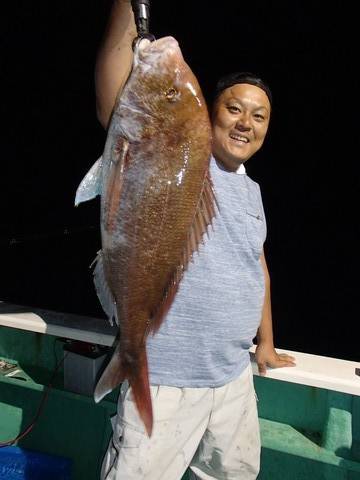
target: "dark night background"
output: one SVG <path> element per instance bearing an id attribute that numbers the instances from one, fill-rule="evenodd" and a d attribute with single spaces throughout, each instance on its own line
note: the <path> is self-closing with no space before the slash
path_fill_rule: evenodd
<path id="1" fill-rule="evenodd" d="M 197 76 L 207 97 L 220 75 L 238 70 L 254 71 L 267 80 L 273 89 L 274 107 L 270 130 L 265 146 L 247 165 L 248 174 L 261 185 L 268 224 L 268 238 L 265 248 L 272 281 L 273 320 L 276 346 L 284 348 L 359 361 L 358 336 L 359 269 L 358 254 L 359 218 L 358 200 L 359 180 L 357 172 L 359 114 L 355 14 L 345 2 L 298 1 L 216 2 L 198 1 L 164 2 L 153 0 L 151 30 L 158 37 L 172 34 L 179 42 L 185 58 Z M 93 74 L 96 52 L 105 26 L 109 1 L 65 1 L 9 2 L 1 8 L 0 59 L 2 124 L 1 133 L 1 211 L 0 234 L 1 258 L 0 300 L 19 304 L 87 315 L 105 317 L 98 303 L 89 266 L 100 246 L 98 199 L 73 208 L 75 191 L 84 175 L 102 152 L 105 135 L 96 118 Z"/>

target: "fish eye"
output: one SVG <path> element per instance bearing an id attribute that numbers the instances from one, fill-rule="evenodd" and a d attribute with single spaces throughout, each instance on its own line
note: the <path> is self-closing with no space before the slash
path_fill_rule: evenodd
<path id="1" fill-rule="evenodd" d="M 178 92 L 174 87 L 170 87 L 165 93 L 165 98 L 166 96 L 167 100 L 171 101 L 175 100 L 176 96 L 177 96 Z"/>

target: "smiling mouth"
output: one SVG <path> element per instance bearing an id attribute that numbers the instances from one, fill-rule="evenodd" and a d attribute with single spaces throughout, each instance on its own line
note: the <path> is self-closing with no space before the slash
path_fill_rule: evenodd
<path id="1" fill-rule="evenodd" d="M 244 143 L 246 144 L 250 142 L 250 140 L 246 137 L 242 135 L 236 134 L 231 133 L 229 136 L 232 140 L 234 140 L 238 142 Z"/>

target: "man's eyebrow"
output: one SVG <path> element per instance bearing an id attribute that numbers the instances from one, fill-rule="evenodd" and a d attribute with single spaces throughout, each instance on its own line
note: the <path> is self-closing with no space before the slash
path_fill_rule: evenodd
<path id="1" fill-rule="evenodd" d="M 242 100 L 234 96 L 232 96 L 227 99 L 226 98 L 226 102 L 233 101 L 235 101 L 243 105 L 243 104 Z M 254 108 L 254 110 L 264 109 L 265 110 L 268 112 L 270 110 L 264 105 L 259 105 Z"/>

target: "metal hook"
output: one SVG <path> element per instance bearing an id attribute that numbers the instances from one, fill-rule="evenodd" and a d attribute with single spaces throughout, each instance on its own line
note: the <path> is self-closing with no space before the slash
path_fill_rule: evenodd
<path id="1" fill-rule="evenodd" d="M 150 17 L 150 0 L 131 0 L 132 8 L 134 13 L 135 21 L 137 29 L 138 36 L 135 40 L 135 42 L 140 39 L 147 39 L 151 41 L 155 41 L 155 37 L 149 33 Z M 134 49 L 134 43 L 133 46 Z"/>

